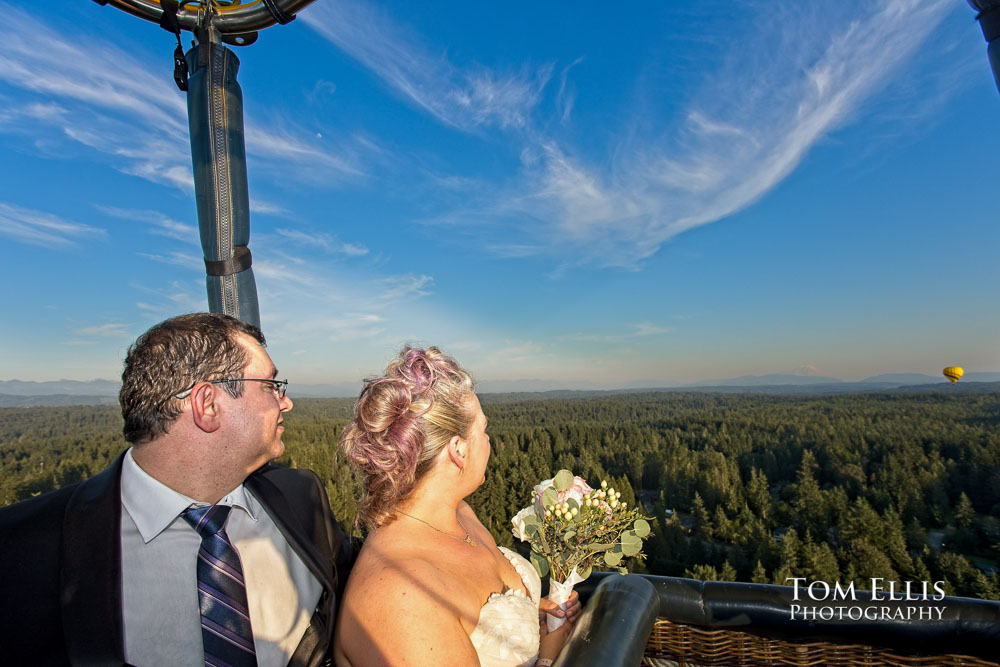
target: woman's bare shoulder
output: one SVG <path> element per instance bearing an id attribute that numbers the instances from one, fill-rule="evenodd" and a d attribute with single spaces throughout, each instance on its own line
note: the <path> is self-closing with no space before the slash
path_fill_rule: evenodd
<path id="1" fill-rule="evenodd" d="M 435 564 L 431 555 L 421 548 L 402 540 L 392 539 L 392 535 L 376 534 L 367 540 L 353 568 L 348 582 L 349 590 L 352 585 L 357 587 L 362 586 L 370 593 L 384 589 L 397 590 L 402 586 L 408 585 L 434 586 L 443 575 L 441 569 Z"/>
<path id="2" fill-rule="evenodd" d="M 468 662 L 471 645 L 462 618 L 462 591 L 449 583 L 446 573 L 422 547 L 383 537 L 382 539 L 367 541 L 350 576 L 339 621 L 337 635 L 340 648 L 346 658 L 377 655 L 387 664 L 424 664 L 419 656 L 435 657 L 427 664 L 475 664 Z"/>

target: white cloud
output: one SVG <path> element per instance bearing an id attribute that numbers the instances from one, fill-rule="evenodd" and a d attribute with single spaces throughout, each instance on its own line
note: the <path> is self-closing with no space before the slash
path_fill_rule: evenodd
<path id="1" fill-rule="evenodd" d="M 299 230 L 279 228 L 274 231 L 280 236 L 295 243 L 309 247 L 317 247 L 331 254 L 341 254 L 349 256 L 360 256 L 367 255 L 370 250 L 360 245 L 342 242 L 331 235 L 320 233 L 307 233 Z"/>
<path id="2" fill-rule="evenodd" d="M 188 224 L 173 219 L 160 212 L 151 210 L 124 209 L 112 206 L 98 205 L 96 209 L 110 216 L 121 219 L 144 223 L 148 224 L 150 232 L 189 244 L 201 244 L 197 225 Z"/>
<path id="3" fill-rule="evenodd" d="M 510 363 L 516 363 L 533 362 L 543 358 L 550 358 L 553 356 L 551 352 L 546 352 L 544 346 L 534 341 L 525 341 L 507 340 L 503 342 L 506 345 L 497 352 L 496 357 Z"/>
<path id="4" fill-rule="evenodd" d="M 105 323 L 105 324 L 89 326 L 78 329 L 73 333 L 81 335 L 102 338 L 131 338 L 132 335 L 129 329 L 132 325 L 119 323 Z"/>
<path id="5" fill-rule="evenodd" d="M 79 240 L 106 236 L 106 230 L 66 220 L 52 214 L 0 202 L 0 234 L 22 243 L 46 247 L 68 247 L 76 245 Z"/>
<path id="6" fill-rule="evenodd" d="M 322 316 L 304 317 L 277 321 L 273 328 L 275 340 L 280 340 L 283 345 L 291 345 L 305 340 L 316 339 L 322 342 L 340 342 L 354 340 L 370 339 L 384 333 L 387 322 L 382 316 L 373 313 L 355 312 L 345 312 L 336 316 Z"/>
<path id="7" fill-rule="evenodd" d="M 136 284 L 130 286 L 145 294 L 149 299 L 136 302 L 136 307 L 152 321 L 158 321 L 181 313 L 194 312 L 199 312 L 207 310 L 206 294 L 203 281 L 200 286 L 194 281 L 187 283 L 182 283 L 178 281 L 171 281 L 166 288 L 152 287 Z"/>
<path id="8" fill-rule="evenodd" d="M 280 205 L 251 196 L 249 202 L 251 212 L 266 215 L 282 216 L 287 215 L 287 211 Z"/>
<path id="9" fill-rule="evenodd" d="M 434 282 L 433 277 L 426 275 L 418 276 L 392 276 L 384 278 L 379 282 L 384 286 L 384 290 L 375 297 L 383 301 L 394 301 L 413 296 L 425 296 L 430 294 L 429 288 Z"/>
<path id="10" fill-rule="evenodd" d="M 786 178 L 819 142 L 866 110 L 866 105 L 913 59 L 954 4 L 944 0 L 888 0 L 882 3 L 857 3 L 822 12 L 807 3 L 772 3 L 757 8 L 766 15 L 732 46 L 719 71 L 709 73 L 705 86 L 684 109 L 675 128 L 644 116 L 641 104 L 609 156 L 594 157 L 589 148 L 540 134 L 522 150 L 523 173 L 516 183 L 483 204 L 478 212 L 453 217 L 482 229 L 481 245 L 504 255 L 504 248 L 543 247 L 578 264 L 635 268 L 678 233 L 722 219 L 751 205 Z M 567 115 L 566 84 L 562 84 L 558 104 Z"/>
<path id="11" fill-rule="evenodd" d="M 0 26 L 0 79 L 37 97 L 13 112 L 9 110 L 1 131 L 15 132 L 18 123 L 32 122 L 31 135 L 40 136 L 49 129 L 49 141 L 63 136 L 102 155 L 115 169 L 144 179 L 190 191 L 193 187 L 186 100 L 169 76 L 165 76 L 159 61 L 149 62 L 103 39 L 78 33 L 63 35 L 39 17 L 0 2 L 0 10 L 6 18 Z M 287 178 L 327 184 L 364 175 L 358 155 L 374 150 L 372 143 L 355 137 L 317 141 L 315 130 L 307 130 L 290 117 L 272 117 L 266 125 L 252 118 L 245 118 L 245 142 L 252 169 Z"/>
<path id="12" fill-rule="evenodd" d="M 188 252 L 176 251 L 172 251 L 164 254 L 150 253 L 136 253 L 140 256 L 158 262 L 183 267 L 190 270 L 201 273 L 205 270 L 204 260 L 201 255 L 194 255 Z"/>
<path id="13" fill-rule="evenodd" d="M 561 109 L 560 116 L 561 121 L 566 122 L 569 118 L 572 112 L 575 102 L 576 94 L 571 85 L 568 84 L 568 75 L 570 70 L 577 65 L 584 61 L 582 57 L 577 59 L 572 63 L 563 69 L 560 74 L 560 83 L 556 101 L 557 108 Z"/>
<path id="14" fill-rule="evenodd" d="M 603 334 L 593 333 L 576 333 L 562 336 L 557 339 L 561 341 L 600 342 L 610 343 L 632 341 L 639 338 L 664 335 L 674 330 L 670 327 L 665 327 L 645 322 L 630 325 L 631 331 L 619 333 L 607 333 Z"/>
<path id="15" fill-rule="evenodd" d="M 370 69 L 394 90 L 442 122 L 468 131 L 482 125 L 504 127 L 524 127 L 551 75 L 551 65 L 545 65 L 533 70 L 526 66 L 516 73 L 502 73 L 483 68 L 462 70 L 450 63 L 446 57 L 429 52 L 412 32 L 371 7 L 354 0 L 318 3 L 301 14 L 301 18 L 322 36 Z"/>
<path id="16" fill-rule="evenodd" d="M 498 257 L 505 258 L 523 258 L 541 254 L 545 252 L 545 248 L 539 245 L 525 244 L 491 244 L 486 247 L 490 253 Z"/>
<path id="17" fill-rule="evenodd" d="M 665 334 L 673 330 L 669 327 L 664 327 L 645 322 L 634 325 L 635 329 L 633 336 L 641 337 Z"/>

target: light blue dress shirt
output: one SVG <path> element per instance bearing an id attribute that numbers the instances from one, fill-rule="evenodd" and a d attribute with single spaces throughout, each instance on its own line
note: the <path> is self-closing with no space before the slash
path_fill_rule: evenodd
<path id="1" fill-rule="evenodd" d="M 122 604 L 126 661 L 139 667 L 170 665 L 204 666 L 195 562 L 202 539 L 179 514 L 192 505 L 203 505 L 171 489 L 142 470 L 134 460 L 131 449 L 125 454 L 122 471 L 121 500 L 123 507 L 121 529 L 123 591 Z M 217 504 L 233 506 L 225 531 L 241 556 L 259 667 L 285 667 L 302 637 L 319 601 L 323 588 L 285 539 L 257 499 L 241 484 Z"/>

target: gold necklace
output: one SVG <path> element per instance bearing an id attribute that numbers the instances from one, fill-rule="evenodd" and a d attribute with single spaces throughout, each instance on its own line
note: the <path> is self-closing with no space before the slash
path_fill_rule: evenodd
<path id="1" fill-rule="evenodd" d="M 424 520 L 400 510 L 395 510 L 399 513 L 416 520 L 426 525 L 436 531 L 458 541 L 466 543 L 476 548 L 477 544 L 475 541 L 457 518 L 456 519 L 462 529 L 467 535 L 463 538 L 457 537 L 449 533 L 439 529 Z"/>

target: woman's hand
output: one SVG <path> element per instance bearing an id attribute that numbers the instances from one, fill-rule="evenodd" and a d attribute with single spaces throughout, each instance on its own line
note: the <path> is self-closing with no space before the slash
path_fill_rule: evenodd
<path id="1" fill-rule="evenodd" d="M 582 609 L 577 591 L 573 590 L 567 604 L 565 612 L 560 606 L 546 598 L 541 598 L 539 602 L 539 623 L 545 623 L 545 615 L 550 614 L 556 617 L 565 618 L 571 624 L 575 623 L 581 613 Z"/>
<path id="2" fill-rule="evenodd" d="M 566 610 L 562 609 L 559 605 L 545 598 L 540 599 L 539 604 L 540 642 L 538 658 L 553 660 L 558 656 L 581 612 L 581 606 L 577 592 L 573 591 L 568 601 Z M 557 629 L 549 632 L 547 628 L 546 614 L 567 619 L 565 623 Z"/>
<path id="3" fill-rule="evenodd" d="M 540 624 L 540 642 L 538 659 L 544 659 L 555 660 L 566 641 L 573 626 L 572 622 L 566 622 L 557 629 L 550 632 L 547 629 L 547 623 L 543 620 Z"/>

